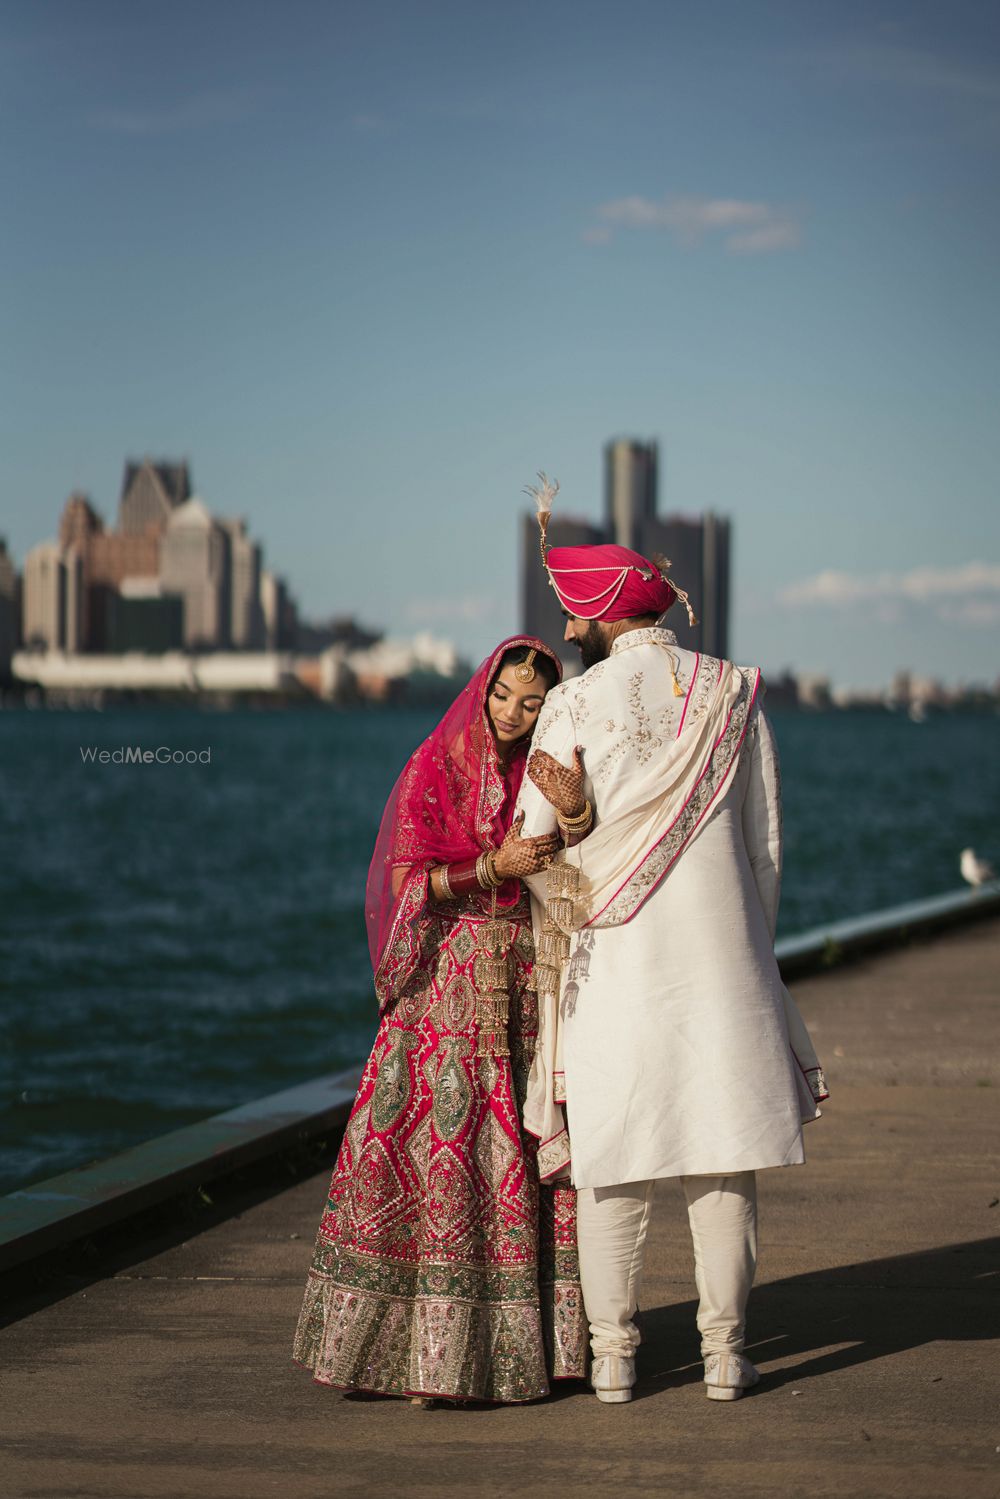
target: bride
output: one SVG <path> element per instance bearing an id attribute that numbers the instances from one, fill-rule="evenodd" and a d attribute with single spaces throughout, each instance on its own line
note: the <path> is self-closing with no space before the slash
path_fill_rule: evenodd
<path id="1" fill-rule="evenodd" d="M 535 1140 L 522 1131 L 520 1116 L 537 1029 L 530 908 L 521 878 L 545 867 L 560 845 L 557 835 L 523 839 L 512 818 L 532 732 L 545 694 L 562 676 L 558 660 L 540 640 L 517 636 L 497 646 L 406 765 L 387 803 L 367 883 L 366 916 L 381 1019 L 334 1169 L 295 1337 L 294 1356 L 322 1385 L 411 1397 L 518 1402 L 546 1396 L 551 1378 L 583 1377 L 586 1329 L 578 1278 L 574 1192 L 568 1186 L 539 1186 Z M 568 814 L 578 805 L 581 793 L 571 776 L 562 789 Z"/>

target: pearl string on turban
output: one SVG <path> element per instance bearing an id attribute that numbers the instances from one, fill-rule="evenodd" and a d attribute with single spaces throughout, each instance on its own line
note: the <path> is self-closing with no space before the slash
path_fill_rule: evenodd
<path id="1" fill-rule="evenodd" d="M 559 485 L 539 471 L 540 487 L 527 486 L 525 491 L 535 499 L 540 535 L 541 557 L 550 581 L 565 611 L 577 618 L 609 622 L 644 615 L 662 615 L 679 597 L 684 604 L 692 627 L 698 623 L 687 593 L 678 584 L 668 581 L 669 560 L 658 557 L 653 562 L 633 550 L 613 544 L 570 547 L 547 547 L 547 530 Z"/>
<path id="2" fill-rule="evenodd" d="M 547 550 L 546 565 L 551 581 L 563 608 L 576 618 L 609 622 L 649 614 L 660 616 L 675 602 L 676 591 L 653 563 L 635 551 L 613 544 L 554 548 Z"/>

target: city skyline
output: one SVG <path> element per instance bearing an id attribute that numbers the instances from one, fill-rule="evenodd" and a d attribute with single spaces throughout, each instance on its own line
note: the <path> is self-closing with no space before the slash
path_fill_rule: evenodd
<path id="1" fill-rule="evenodd" d="M 296 612 L 283 581 L 263 566 L 263 548 L 250 534 L 245 517 L 216 516 L 192 489 L 189 463 L 147 457 L 125 460 L 116 521 L 109 527 L 89 495 L 76 489 L 67 498 L 58 521 L 58 539 L 38 539 L 25 555 L 20 588 L 20 636 L 26 650 L 63 650 L 73 655 L 188 649 L 275 650 L 290 646 L 297 631 Z M 11 608 L 10 590 L 6 589 L 5 608 Z"/>
<path id="2" fill-rule="evenodd" d="M 12 114 L 0 148 L 15 210 L 0 254 L 8 298 L 0 391 L 6 422 L 0 477 L 0 529 L 19 565 L 75 489 L 107 514 L 122 452 L 189 455 L 212 513 L 245 515 L 310 618 L 344 612 L 402 634 L 429 626 L 475 657 L 516 626 L 521 489 L 541 467 L 560 479 L 565 514 L 602 521 L 601 445 L 616 433 L 660 442 L 662 512 L 730 515 L 734 527 L 730 644 L 737 659 L 874 686 L 904 669 L 948 680 L 995 681 L 1000 603 L 995 266 L 1000 220 L 995 194 L 1000 69 L 996 18 L 979 5 L 794 5 L 511 5 L 498 17 L 457 5 L 241 5 L 236 27 L 227 8 L 179 4 L 166 13 L 99 0 L 85 9 L 58 1 L 6 6 L 0 37 L 3 107 Z"/>

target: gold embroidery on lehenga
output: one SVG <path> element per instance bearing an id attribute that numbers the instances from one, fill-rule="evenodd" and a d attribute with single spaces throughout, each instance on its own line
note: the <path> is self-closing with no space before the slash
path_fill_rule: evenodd
<path id="1" fill-rule="evenodd" d="M 433 1087 L 433 1115 L 435 1127 L 440 1138 L 449 1141 L 458 1136 L 466 1125 L 473 1103 L 473 1090 L 462 1060 L 470 1051 L 469 1042 L 463 1037 L 447 1037 L 442 1043 L 442 1053 L 440 1065 Z"/>
<path id="2" fill-rule="evenodd" d="M 415 1175 L 420 1193 L 425 1193 L 429 1173 L 433 1128 L 431 1114 L 428 1114 L 409 1136 L 404 1147 L 406 1155 Z"/>
<path id="3" fill-rule="evenodd" d="M 462 974 L 451 979 L 445 988 L 443 999 L 443 1012 L 448 1028 L 456 1033 L 466 1031 L 471 1023 L 475 1012 L 476 998 L 475 990 L 471 982 Z"/>
<path id="4" fill-rule="evenodd" d="M 381 1059 L 371 1106 L 371 1118 L 377 1130 L 384 1133 L 405 1112 L 411 1093 L 410 1055 L 419 1045 L 419 1037 L 411 1031 L 397 1030 L 391 1035 L 389 1044 Z"/>
<path id="5" fill-rule="evenodd" d="M 475 1186 L 459 1153 L 449 1143 L 436 1151 L 428 1176 L 426 1213 L 431 1233 L 461 1248 L 480 1212 Z"/>
<path id="6" fill-rule="evenodd" d="M 475 939 L 467 922 L 461 921 L 448 940 L 448 947 L 452 959 L 460 965 L 464 965 L 475 949 Z"/>
<path id="7" fill-rule="evenodd" d="M 510 1168 L 519 1153 L 518 1148 L 493 1114 L 488 1112 L 477 1135 L 474 1153 L 477 1164 L 492 1192 L 498 1194 Z"/>
<path id="8" fill-rule="evenodd" d="M 399 1002 L 388 1004 L 337 1159 L 296 1332 L 295 1355 L 319 1383 L 399 1394 L 420 1393 L 505 1401 L 535 1400 L 548 1392 L 545 1348 L 557 1374 L 583 1376 L 587 1326 L 578 1289 L 573 1224 L 556 1245 L 551 1211 L 552 1187 L 538 1188 L 534 1141 L 522 1134 L 518 1109 L 524 1093 L 537 1022 L 535 995 L 526 992 L 534 950 L 525 903 L 507 909 L 482 948 L 474 940 L 489 918 L 481 907 L 435 912 L 433 934 L 408 943 L 405 958 L 417 952 L 427 987 L 407 986 L 424 995 L 419 1021 L 405 1024 Z M 505 944 L 510 1055 L 475 1055 L 480 997 L 473 977 L 476 957 L 494 961 Z"/>
<path id="9" fill-rule="evenodd" d="M 370 1100 L 352 1116 L 345 1130 L 344 1138 L 345 1146 L 352 1162 L 357 1160 L 367 1132 L 371 1108 Z"/>
<path id="10" fill-rule="evenodd" d="M 499 1074 L 499 1069 L 491 1054 L 486 1055 L 477 1057 L 478 1069 L 481 1086 L 487 1095 L 493 1094 Z"/>
<path id="11" fill-rule="evenodd" d="M 406 1211 L 406 1197 L 403 1182 L 382 1140 L 376 1136 L 368 1141 L 354 1169 L 348 1193 L 350 1210 L 354 1217 L 384 1231 L 388 1224 Z"/>

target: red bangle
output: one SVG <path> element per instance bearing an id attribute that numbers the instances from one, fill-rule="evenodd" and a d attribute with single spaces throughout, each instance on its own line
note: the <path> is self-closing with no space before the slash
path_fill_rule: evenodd
<path id="1" fill-rule="evenodd" d="M 448 864 L 446 867 L 448 887 L 455 896 L 466 895 L 481 889 L 477 874 L 477 859 Z"/>

